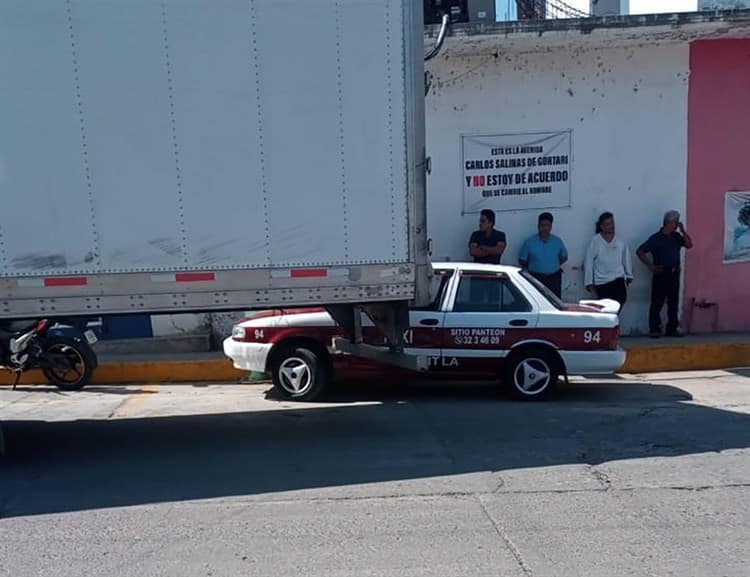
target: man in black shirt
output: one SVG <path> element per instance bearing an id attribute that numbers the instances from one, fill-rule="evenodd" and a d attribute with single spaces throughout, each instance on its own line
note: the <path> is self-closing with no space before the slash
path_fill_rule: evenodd
<path id="1" fill-rule="evenodd" d="M 661 337 L 661 310 L 666 299 L 668 319 L 666 330 L 666 336 L 682 336 L 678 329 L 678 306 L 680 282 L 680 254 L 682 246 L 690 250 L 693 246 L 693 242 L 681 221 L 679 211 L 670 211 L 665 214 L 662 229 L 651 236 L 637 250 L 638 257 L 653 274 L 649 318 L 650 337 L 655 338 Z M 651 254 L 651 260 L 647 259 L 646 254 Z"/>
<path id="2" fill-rule="evenodd" d="M 493 210 L 486 209 L 481 211 L 479 223 L 480 229 L 472 233 L 469 244 L 470 254 L 474 258 L 474 262 L 489 264 L 500 264 L 502 255 L 506 247 L 506 237 L 505 233 L 494 229 L 495 221 L 495 214 Z"/>

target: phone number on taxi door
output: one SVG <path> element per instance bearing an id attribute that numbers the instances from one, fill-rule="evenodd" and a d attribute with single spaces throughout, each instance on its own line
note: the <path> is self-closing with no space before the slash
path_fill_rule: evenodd
<path id="1" fill-rule="evenodd" d="M 502 338 L 505 334 L 505 329 L 490 329 L 466 328 L 464 329 L 451 329 L 451 337 L 455 344 L 460 345 L 495 345 L 500 344 Z"/>

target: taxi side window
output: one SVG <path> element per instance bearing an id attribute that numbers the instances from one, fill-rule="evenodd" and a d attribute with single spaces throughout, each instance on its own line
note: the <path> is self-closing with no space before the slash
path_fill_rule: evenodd
<path id="1" fill-rule="evenodd" d="M 492 276 L 468 275 L 461 278 L 452 312 L 482 312 L 486 313 L 499 312 L 515 313 L 532 311 L 529 303 L 508 278 Z"/>
<path id="2" fill-rule="evenodd" d="M 430 292 L 432 299 L 430 304 L 424 307 L 417 307 L 412 310 L 427 311 L 437 311 L 441 308 L 446 289 L 448 282 L 452 276 L 452 271 L 439 270 L 435 272 L 431 281 Z"/>

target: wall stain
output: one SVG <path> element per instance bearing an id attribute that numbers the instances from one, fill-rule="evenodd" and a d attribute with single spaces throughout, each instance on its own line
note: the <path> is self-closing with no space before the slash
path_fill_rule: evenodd
<path id="1" fill-rule="evenodd" d="M 161 250 L 171 256 L 182 256 L 182 249 L 180 244 L 177 240 L 168 238 L 157 238 L 149 241 L 148 244 Z"/>
<path id="2" fill-rule="evenodd" d="M 38 270 L 61 269 L 67 268 L 68 264 L 66 257 L 62 254 L 47 254 L 32 253 L 13 258 L 11 262 L 14 268 L 24 270 Z"/>

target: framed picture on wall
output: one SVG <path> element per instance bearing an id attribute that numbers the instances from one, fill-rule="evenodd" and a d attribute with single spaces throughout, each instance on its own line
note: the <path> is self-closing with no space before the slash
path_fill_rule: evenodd
<path id="1" fill-rule="evenodd" d="M 724 246 L 723 263 L 750 262 L 750 192 L 727 192 L 725 196 Z"/>

